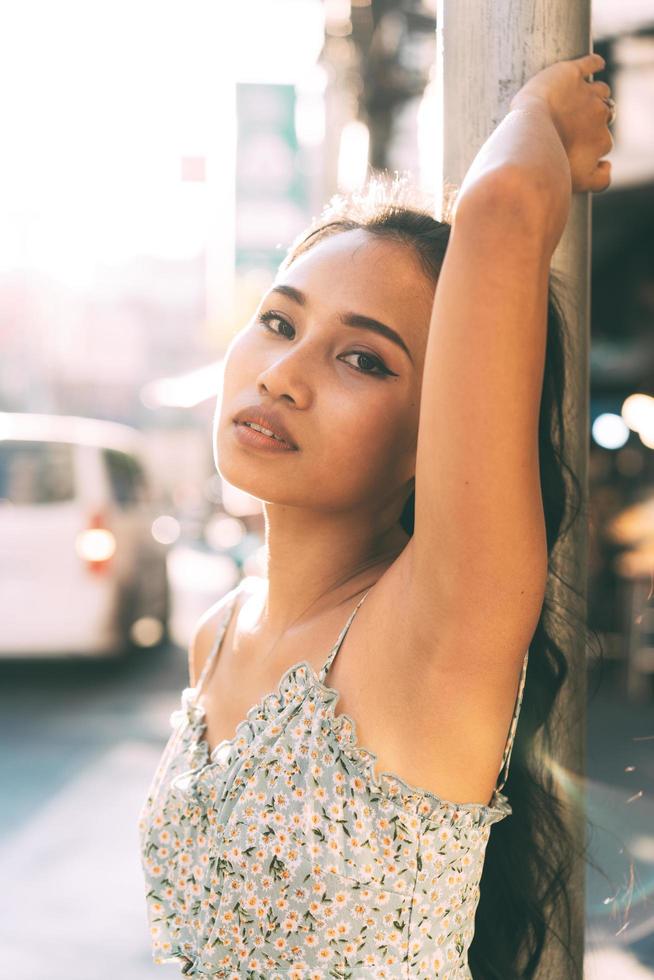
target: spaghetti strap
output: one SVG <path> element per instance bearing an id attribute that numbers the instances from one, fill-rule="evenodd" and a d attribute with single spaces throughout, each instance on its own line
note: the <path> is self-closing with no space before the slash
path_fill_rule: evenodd
<path id="1" fill-rule="evenodd" d="M 206 659 L 195 687 L 196 697 L 200 694 L 207 677 L 211 671 L 222 644 L 223 639 L 231 619 L 231 615 L 235 605 L 237 598 L 243 587 L 245 579 L 242 579 L 240 583 L 233 589 L 233 594 L 229 600 L 225 605 L 222 618 L 209 654 Z"/>
<path id="2" fill-rule="evenodd" d="M 319 675 L 319 679 L 323 684 L 333 661 L 341 646 L 347 632 L 353 620 L 356 613 L 371 589 L 368 589 L 359 601 L 353 610 L 330 651 L 327 658 L 320 671 Z"/>
<path id="3" fill-rule="evenodd" d="M 513 715 L 505 747 L 496 789 L 501 792 L 508 777 L 509 765 L 522 702 L 528 662 L 529 649 L 527 649 L 524 658 L 519 683 Z"/>

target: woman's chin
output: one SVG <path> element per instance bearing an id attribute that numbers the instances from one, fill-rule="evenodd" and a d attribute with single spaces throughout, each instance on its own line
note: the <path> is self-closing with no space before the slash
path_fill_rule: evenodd
<path id="1" fill-rule="evenodd" d="M 274 494 L 274 483 L 262 463 L 255 458 L 246 460 L 235 459 L 231 453 L 218 453 L 216 457 L 216 469 L 221 478 L 233 488 L 261 501 L 270 501 L 271 494 Z M 282 491 L 280 496 L 284 496 Z"/>

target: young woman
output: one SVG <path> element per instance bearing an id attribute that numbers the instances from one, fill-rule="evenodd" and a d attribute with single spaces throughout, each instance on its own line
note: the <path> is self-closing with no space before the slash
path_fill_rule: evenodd
<path id="1" fill-rule="evenodd" d="M 609 162 L 598 159 L 612 148 L 609 86 L 588 77 L 605 63 L 592 55 L 556 63 L 529 79 L 470 166 L 448 222 L 406 202 L 401 182 L 372 179 L 364 194 L 335 198 L 317 222 L 295 241 L 255 314 L 229 345 L 214 432 L 215 465 L 226 480 L 263 500 L 267 562 L 265 579 L 246 579 L 203 616 L 190 647 L 190 681 L 139 820 L 154 960 L 179 962 L 183 975 L 206 978 L 514 978 L 534 976 L 555 902 L 565 901 L 569 840 L 545 771 L 526 750 L 547 719 L 566 672 L 566 659 L 546 628 L 548 565 L 569 502 L 562 459 L 563 323 L 550 288 L 550 262 L 567 220 L 572 192 L 603 191 L 609 184 Z M 517 733 L 515 763 L 508 783 L 509 760 Z"/>

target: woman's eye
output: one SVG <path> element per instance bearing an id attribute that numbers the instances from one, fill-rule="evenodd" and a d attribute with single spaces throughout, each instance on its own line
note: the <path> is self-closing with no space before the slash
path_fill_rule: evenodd
<path id="1" fill-rule="evenodd" d="M 292 330 L 294 329 L 285 319 L 271 311 L 263 312 L 259 317 L 259 321 L 264 323 L 265 327 L 273 333 L 281 333 L 281 331 L 273 329 L 270 325 L 270 320 L 277 320 L 281 323 L 284 324 Z"/>
<path id="2" fill-rule="evenodd" d="M 372 355 L 362 351 L 355 351 L 343 356 L 346 357 L 350 357 L 361 358 L 371 363 L 376 370 L 371 370 L 367 368 L 363 368 L 353 365 L 360 373 L 369 374 L 379 374 L 380 376 L 392 374 L 379 359 Z"/>
<path id="3" fill-rule="evenodd" d="M 355 365 L 350 365 L 360 373 L 367 374 L 380 377 L 394 375 L 394 373 L 387 369 L 383 362 L 375 356 L 369 353 L 362 351 L 354 351 L 344 355 L 342 359 L 349 357 L 354 357 L 366 361 L 372 365 L 372 369 Z M 282 325 L 289 328 L 290 331 L 294 331 L 292 325 L 282 317 L 271 311 L 267 311 L 259 315 L 258 320 L 263 323 L 267 330 L 280 336 L 288 336 L 281 327 L 278 330 L 270 326 L 270 321 L 277 320 Z"/>

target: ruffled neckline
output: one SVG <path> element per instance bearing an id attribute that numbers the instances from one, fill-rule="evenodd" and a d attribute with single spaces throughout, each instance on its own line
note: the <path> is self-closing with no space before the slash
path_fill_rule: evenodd
<path id="1" fill-rule="evenodd" d="M 249 709 L 246 716 L 237 726 L 232 738 L 222 740 L 211 750 L 203 734 L 206 727 L 206 710 L 197 700 L 198 692 L 196 687 L 186 687 L 181 694 L 182 708 L 170 717 L 173 725 L 185 720 L 193 736 L 191 747 L 192 764 L 201 769 L 212 767 L 226 768 L 253 740 L 262 725 L 279 714 L 301 694 L 305 695 L 312 689 L 317 692 L 326 708 L 325 720 L 341 749 L 358 769 L 370 788 L 418 816 L 427 819 L 432 815 L 445 809 L 449 811 L 467 813 L 491 823 L 513 813 L 512 808 L 506 795 L 495 787 L 489 804 L 474 802 L 459 802 L 447 800 L 424 788 L 410 784 L 397 774 L 386 770 L 376 775 L 377 754 L 358 743 L 355 720 L 345 713 L 336 715 L 335 710 L 341 692 L 324 684 L 311 664 L 305 660 L 292 665 L 282 675 L 276 691 L 269 693 Z"/>

